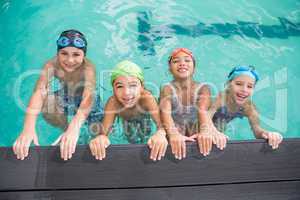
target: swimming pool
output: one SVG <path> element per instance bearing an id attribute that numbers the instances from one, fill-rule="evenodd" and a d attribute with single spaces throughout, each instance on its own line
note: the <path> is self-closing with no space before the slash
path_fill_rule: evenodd
<path id="1" fill-rule="evenodd" d="M 150 89 L 155 96 L 159 96 L 159 86 L 171 80 L 167 65 L 167 57 L 172 49 L 178 47 L 186 47 L 191 49 L 196 56 L 197 68 L 195 75 L 196 80 L 207 82 L 212 86 L 214 95 L 223 88 L 227 73 L 234 66 L 238 64 L 254 65 L 259 72 L 262 78 L 258 84 L 253 98 L 261 115 L 262 127 L 280 132 L 286 137 L 300 137 L 300 118 L 298 114 L 298 100 L 300 96 L 296 89 L 300 83 L 299 55 L 300 49 L 300 0 L 276 1 L 266 0 L 262 2 L 258 0 L 248 1 L 232 0 L 224 2 L 173 1 L 169 0 L 161 1 L 128 1 L 122 0 L 88 1 L 76 0 L 60 1 L 56 0 L 34 1 L 25 0 L 21 2 L 17 1 L 3 0 L 0 4 L 0 44 L 1 86 L 0 91 L 2 95 L 0 107 L 2 115 L 0 130 L 0 146 L 10 146 L 22 129 L 26 106 L 30 97 L 42 65 L 48 59 L 55 55 L 56 51 L 55 41 L 62 30 L 73 28 L 78 29 L 85 33 L 89 43 L 87 56 L 96 64 L 98 87 L 104 102 L 112 92 L 109 79 L 108 72 L 115 64 L 124 59 L 131 59 L 144 68 L 146 83 L 146 87 Z M 246 120 L 237 119 L 231 123 L 228 133 L 231 139 L 251 139 L 253 136 Z M 52 127 L 39 118 L 37 125 L 37 130 L 41 144 L 46 145 L 51 143 L 60 134 L 59 130 Z M 122 142 L 115 134 L 114 143 Z"/>

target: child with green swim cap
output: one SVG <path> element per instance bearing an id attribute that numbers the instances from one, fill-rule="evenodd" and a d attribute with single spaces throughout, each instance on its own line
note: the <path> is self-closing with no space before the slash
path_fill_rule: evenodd
<path id="1" fill-rule="evenodd" d="M 282 135 L 276 132 L 270 132 L 263 129 L 259 124 L 259 114 L 255 107 L 255 106 L 251 99 L 256 84 L 259 79 L 258 73 L 256 71 L 253 66 L 237 66 L 232 69 L 228 76 L 228 78 L 225 91 L 219 93 L 215 100 L 212 104 L 209 110 L 210 119 L 210 131 L 213 135 L 218 134 L 226 130 L 226 126 L 229 122 L 235 118 L 240 118 L 247 117 L 251 127 L 256 138 L 260 138 L 268 140 L 269 145 L 274 149 L 278 148 L 278 147 L 282 140 Z M 218 147 L 221 146 L 225 147 L 227 140 L 218 140 L 215 142 Z"/>
<path id="2" fill-rule="evenodd" d="M 39 145 L 37 134 L 35 128 L 36 121 L 39 113 L 42 112 L 44 119 L 50 124 L 63 130 L 63 132 L 57 141 L 57 144 L 60 140 L 60 146 L 61 158 L 65 160 L 70 159 L 75 151 L 77 142 L 81 139 L 80 128 L 85 121 L 89 126 L 92 122 L 101 121 L 103 114 L 100 102 L 94 102 L 94 95 L 96 78 L 94 65 L 86 58 L 87 44 L 85 36 L 80 32 L 76 30 L 68 30 L 61 33 L 57 41 L 57 55 L 53 58 L 46 62 L 42 70 L 31 98 L 27 110 L 23 130 L 13 145 L 13 150 L 18 159 L 22 160 L 28 156 L 30 143 L 33 141 L 35 145 Z M 68 123 L 68 116 L 73 118 Z M 98 97 L 96 100 L 100 100 Z"/>
<path id="3" fill-rule="evenodd" d="M 155 160 L 160 160 L 165 154 L 167 147 L 167 142 L 165 130 L 163 128 L 160 119 L 160 113 L 158 105 L 153 95 L 149 91 L 144 88 L 144 79 L 142 71 L 136 64 L 126 60 L 121 62 L 113 69 L 111 77 L 111 83 L 113 87 L 113 96 L 111 96 L 106 104 L 104 112 L 104 117 L 102 123 L 99 127 L 99 135 L 91 141 L 89 145 L 93 156 L 100 161 L 106 157 L 106 148 L 110 145 L 110 141 L 108 137 L 115 119 L 116 117 L 120 117 L 123 121 L 123 131 L 129 143 L 142 143 L 146 142 L 151 150 L 150 159 Z M 155 122 L 157 130 L 151 137 L 151 126 L 149 118 L 150 116 Z"/>

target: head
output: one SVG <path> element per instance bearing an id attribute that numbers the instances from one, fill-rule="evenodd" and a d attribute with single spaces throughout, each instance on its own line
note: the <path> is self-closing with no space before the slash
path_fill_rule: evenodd
<path id="1" fill-rule="evenodd" d="M 83 34 L 80 32 L 76 30 L 68 30 L 63 32 L 62 32 L 57 41 L 57 55 L 60 66 L 67 72 L 72 72 L 74 71 L 82 65 L 86 53 L 87 47 L 87 42 Z"/>
<path id="2" fill-rule="evenodd" d="M 243 105 L 252 95 L 253 94 L 256 83 L 259 79 L 258 73 L 255 71 L 254 67 L 250 66 L 237 66 L 239 67 L 234 67 L 231 71 L 228 76 L 227 87 L 227 89 L 229 93 L 233 98 L 237 105 Z"/>
<path id="3" fill-rule="evenodd" d="M 169 69 L 175 79 L 186 79 L 192 77 L 194 73 L 195 67 L 195 60 L 191 51 L 185 48 L 178 48 L 172 51 L 170 58 L 169 56 Z"/>
<path id="4" fill-rule="evenodd" d="M 111 76 L 111 82 L 113 87 L 114 95 L 119 102 L 120 103 L 125 107 L 128 108 L 134 107 L 138 102 L 144 89 L 143 84 L 144 80 L 143 73 L 140 67 L 134 63 L 126 60 L 117 64 L 115 68 L 113 70 Z"/>

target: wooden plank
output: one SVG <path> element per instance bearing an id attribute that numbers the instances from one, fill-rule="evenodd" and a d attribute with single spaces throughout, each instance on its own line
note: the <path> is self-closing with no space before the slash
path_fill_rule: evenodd
<path id="1" fill-rule="evenodd" d="M 43 191 L 9 192 L 0 192 L 0 199 L 13 200 L 48 200 L 52 199 L 59 200 L 81 200 L 85 199 L 92 200 L 110 200 L 114 199 L 123 200 L 132 200 L 136 199 L 147 200 L 180 200 L 184 199 L 193 200 L 217 200 L 215 199 L 229 200 L 296 200 L 300 199 L 300 181 L 290 181 L 288 182 L 279 182 L 257 183 L 235 184 L 200 186 L 174 187 L 162 188 L 151 188 L 129 189 L 118 189 L 96 190 L 81 190 L 59 191 Z"/>
<path id="2" fill-rule="evenodd" d="M 169 149 L 166 157 L 162 160 L 158 162 L 154 162 L 148 159 L 149 154 L 148 149 L 145 145 L 121 145 L 111 146 L 108 150 L 108 155 L 106 159 L 102 161 L 95 160 L 91 155 L 87 146 L 78 146 L 74 157 L 69 161 L 64 161 L 59 158 L 59 147 L 36 147 L 32 148 L 29 158 L 23 161 L 17 161 L 10 148 L 0 148 L 0 191 L 19 190 L 53 189 L 104 188 L 158 187 L 216 184 L 267 181 L 294 180 L 300 180 L 300 139 L 286 139 L 277 150 L 272 150 L 263 140 L 243 141 L 233 141 L 228 144 L 227 148 L 223 151 L 216 149 L 207 157 L 200 156 L 196 144 L 189 144 L 187 148 L 188 153 L 188 157 L 182 161 L 175 160 Z"/>

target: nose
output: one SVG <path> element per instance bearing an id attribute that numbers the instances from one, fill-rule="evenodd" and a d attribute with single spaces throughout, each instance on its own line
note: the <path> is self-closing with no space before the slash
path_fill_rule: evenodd
<path id="1" fill-rule="evenodd" d="M 243 84 L 242 90 L 243 92 L 247 92 L 248 90 L 248 88 L 246 84 L 244 86 Z"/>
<path id="2" fill-rule="evenodd" d="M 124 97 L 128 97 L 130 94 L 130 88 L 125 86 L 123 92 Z"/>
<path id="3" fill-rule="evenodd" d="M 74 59 L 73 56 L 69 56 L 68 59 L 69 64 L 70 63 L 74 63 Z"/>
<path id="4" fill-rule="evenodd" d="M 181 66 L 185 65 L 185 63 L 184 59 L 180 59 L 179 62 L 179 66 Z"/>

